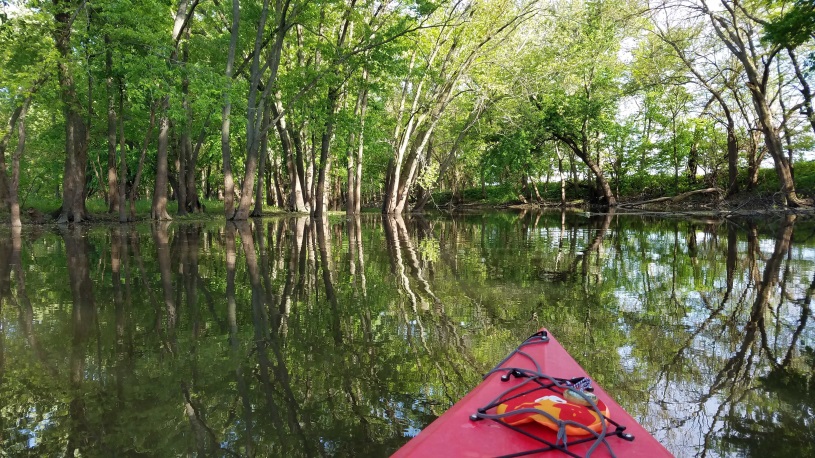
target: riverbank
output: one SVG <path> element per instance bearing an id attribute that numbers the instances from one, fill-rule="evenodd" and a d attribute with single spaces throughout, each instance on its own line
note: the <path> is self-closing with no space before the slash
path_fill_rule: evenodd
<path id="1" fill-rule="evenodd" d="M 739 217 L 761 217 L 765 215 L 790 214 L 807 215 L 815 218 L 815 199 L 811 183 L 815 178 L 815 173 L 801 173 L 799 193 L 806 205 L 797 208 L 786 207 L 771 174 L 764 174 L 761 185 L 751 192 L 744 191 L 727 197 L 721 187 L 683 187 L 680 192 L 672 193 L 663 188 L 648 186 L 637 192 L 621 193 L 614 211 L 619 214 L 649 214 L 665 216 L 679 216 L 690 215 L 716 218 Z M 456 193 L 442 191 L 434 193 L 423 211 L 461 212 L 479 212 L 505 209 L 527 211 L 555 210 L 563 208 L 596 213 L 608 212 L 607 208 L 591 204 L 585 187 L 568 189 L 565 201 L 561 200 L 560 183 L 540 184 L 535 197 L 525 196 L 512 186 L 502 185 L 466 189 Z M 29 199 L 21 204 L 23 225 L 55 224 L 55 214 L 61 203 L 58 199 Z M 210 221 L 223 218 L 223 202 L 219 200 L 202 200 L 204 212 L 177 215 L 177 201 L 168 202 L 168 212 L 175 221 Z M 86 201 L 89 218 L 84 224 L 103 224 L 118 223 L 118 212 L 108 212 L 107 204 L 101 198 L 91 198 Z M 136 201 L 135 222 L 150 221 L 151 200 Z M 291 213 L 272 206 L 264 206 L 262 216 L 291 215 Z M 9 224 L 9 213 L 6 211 L 0 211 L 0 224 Z M 366 211 L 377 212 L 379 206 L 374 203 Z M 335 211 L 331 215 L 342 215 L 345 211 Z"/>
<path id="2" fill-rule="evenodd" d="M 700 193 L 689 195 L 685 194 L 647 199 L 628 198 L 620 200 L 613 211 L 618 214 L 649 214 L 665 216 L 681 215 L 693 215 L 723 218 L 734 216 L 743 217 L 759 217 L 763 215 L 794 214 L 815 216 L 815 200 L 811 197 L 803 197 L 805 206 L 797 207 L 786 207 L 778 194 L 761 194 L 743 193 L 724 198 L 720 190 L 713 191 L 703 188 Z M 567 201 L 565 205 L 557 201 L 543 201 L 539 202 L 513 202 L 498 207 L 531 211 L 559 208 L 573 208 L 586 209 L 593 212 L 607 212 L 605 208 L 588 205 L 583 201 Z M 479 207 L 476 205 L 468 205 L 472 209 Z"/>
<path id="3" fill-rule="evenodd" d="M 33 225 L 52 224 L 56 222 L 56 213 L 60 206 L 60 201 L 49 199 L 38 199 L 23 203 L 21 217 L 23 225 Z M 202 200 L 203 211 L 184 215 L 177 215 L 177 201 L 170 201 L 167 206 L 168 212 L 171 216 L 173 221 L 211 221 L 217 218 L 222 218 L 224 214 L 223 202 L 219 200 Z M 106 224 L 119 222 L 118 210 L 114 212 L 108 212 L 108 207 L 103 199 L 89 199 L 85 202 L 88 213 L 88 219 L 82 224 L 93 224 L 97 223 Z M 151 201 L 146 199 L 135 201 L 135 217 L 134 222 L 150 221 L 150 215 Z M 263 216 L 282 215 L 289 213 L 274 207 L 264 207 Z M 9 211 L 0 211 L 0 224 L 8 225 L 9 221 Z"/>

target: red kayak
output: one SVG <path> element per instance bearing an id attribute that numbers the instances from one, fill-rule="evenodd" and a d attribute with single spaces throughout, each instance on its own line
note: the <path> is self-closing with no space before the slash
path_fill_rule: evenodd
<path id="1" fill-rule="evenodd" d="M 585 457 L 672 457 L 670 453 L 605 392 L 593 382 L 579 365 L 546 330 L 542 329 L 524 342 L 484 378 L 478 386 L 394 454 L 395 458 L 450 456 L 477 457 L 558 456 Z"/>

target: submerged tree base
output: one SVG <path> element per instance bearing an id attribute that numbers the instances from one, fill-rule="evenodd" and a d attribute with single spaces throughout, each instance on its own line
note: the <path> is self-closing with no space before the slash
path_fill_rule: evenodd
<path id="1" fill-rule="evenodd" d="M 614 209 L 617 213 L 662 214 L 694 214 L 714 217 L 743 216 L 789 213 L 804 215 L 815 215 L 815 199 L 811 197 L 801 198 L 803 205 L 796 207 L 787 206 L 781 193 L 755 192 L 744 192 L 726 197 L 722 188 L 704 188 L 671 195 L 638 195 L 621 198 Z M 465 192 L 453 199 L 437 196 L 422 210 L 411 213 L 420 214 L 426 211 L 463 212 L 481 212 L 502 209 L 529 211 L 565 209 L 601 212 L 609 211 L 608 207 L 591 203 L 587 198 L 573 198 L 562 202 L 558 199 L 524 200 L 518 199 L 516 194 L 506 193 L 500 197 L 494 194 L 485 197 L 479 190 L 478 194 Z M 22 226 L 60 223 L 61 209 L 53 210 L 55 202 L 49 201 L 26 202 L 21 210 Z M 87 208 L 80 224 L 98 224 L 105 225 L 119 222 L 117 214 L 108 213 L 106 204 L 101 199 L 87 200 Z M 199 221 L 223 221 L 223 202 L 218 200 L 203 201 L 203 212 L 174 216 L 174 221 L 184 222 Z M 150 200 L 136 201 L 136 217 L 132 222 L 150 222 Z M 253 213 L 250 218 L 295 214 L 276 207 L 265 207 L 260 215 Z M 0 225 L 10 225 L 10 212 L 0 209 Z M 375 204 L 369 204 L 363 212 L 380 210 Z M 174 213 L 176 202 L 172 201 L 168 206 L 168 212 Z"/>

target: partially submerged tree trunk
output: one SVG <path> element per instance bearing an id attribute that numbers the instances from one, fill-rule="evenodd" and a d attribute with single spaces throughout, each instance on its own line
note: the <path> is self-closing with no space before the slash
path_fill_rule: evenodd
<path id="1" fill-rule="evenodd" d="M 191 147 L 190 132 L 192 128 L 192 116 L 189 98 L 189 79 L 188 74 L 184 71 L 181 84 L 182 103 L 182 109 L 184 113 L 184 121 L 181 127 L 181 133 L 180 140 L 176 144 L 177 157 L 176 160 L 176 169 L 178 184 L 176 187 L 177 209 L 177 215 L 182 216 L 187 214 L 187 206 L 188 200 L 187 191 L 188 187 L 186 181 L 188 164 L 191 153 Z M 189 32 L 187 32 L 185 41 L 182 46 L 182 67 L 186 69 L 189 59 L 189 51 L 187 41 L 189 38 Z"/>
<path id="2" fill-rule="evenodd" d="M 159 126 L 159 133 L 157 153 L 156 178 L 151 209 L 151 218 L 155 220 L 172 220 L 167 210 L 168 196 L 168 149 L 170 122 L 169 117 L 170 96 L 165 94 L 161 104 Z M 172 65 L 177 58 L 179 43 L 185 31 L 189 26 L 195 9 L 198 4 L 198 0 L 180 0 L 178 9 L 175 15 L 173 31 L 172 32 L 173 48 L 167 63 Z"/>
<path id="3" fill-rule="evenodd" d="M 305 213 L 309 211 L 306 206 L 303 193 L 304 185 L 302 169 L 298 168 L 298 160 L 294 142 L 286 120 L 285 116 L 281 116 L 283 107 L 278 94 L 275 98 L 272 108 L 273 114 L 277 120 L 275 124 L 280 138 L 283 156 L 286 161 L 287 172 L 290 184 L 289 195 L 285 207 L 291 211 Z"/>
<path id="4" fill-rule="evenodd" d="M 268 129 L 264 128 L 261 133 L 260 149 L 259 154 L 259 164 L 257 174 L 257 185 L 255 188 L 255 205 L 250 215 L 253 217 L 258 217 L 262 216 L 263 202 L 263 185 L 264 179 L 267 175 L 267 163 L 269 154 L 268 145 Z M 262 126 L 269 126 L 271 121 L 270 117 L 271 107 L 272 103 L 267 103 L 264 107 Z M 267 179 L 267 191 L 270 184 Z"/>
<path id="5" fill-rule="evenodd" d="M 112 56 L 112 51 L 110 48 L 110 39 L 109 35 L 105 35 L 104 39 L 106 47 L 106 54 L 105 67 L 106 75 L 107 105 L 107 139 L 108 147 L 107 170 L 107 184 L 108 186 L 106 195 L 108 202 L 108 212 L 112 213 L 118 210 L 120 202 L 118 192 L 116 159 L 117 135 L 117 115 L 115 107 L 115 93 L 113 85 Z"/>
<path id="6" fill-rule="evenodd" d="M 274 42 L 268 52 L 265 64 L 261 68 L 260 61 L 260 55 L 263 50 L 263 39 L 268 12 L 269 0 L 265 0 L 259 21 L 252 58 L 247 110 L 247 147 L 245 172 L 239 204 L 232 218 L 239 221 L 248 219 L 253 196 L 258 164 L 258 158 L 263 136 L 270 126 L 270 120 L 266 115 L 266 105 L 273 103 L 272 97 L 280 63 L 285 36 L 290 26 L 288 15 L 291 2 L 283 0 L 275 0 L 274 13 L 275 17 Z M 264 82 L 260 80 L 267 69 L 270 73 Z M 263 91 L 259 92 L 262 84 Z"/>
<path id="7" fill-rule="evenodd" d="M 119 144 L 120 148 L 119 167 L 118 193 L 119 211 L 119 223 L 128 222 L 126 192 L 127 171 L 126 150 L 126 145 L 124 129 L 124 94 L 122 82 L 120 80 L 119 89 L 119 111 L 120 115 L 119 130 Z M 151 121 L 154 118 L 151 115 Z"/>
<path id="8" fill-rule="evenodd" d="M 348 164 L 347 172 L 346 211 L 346 215 L 359 215 L 361 208 L 361 194 L 362 166 L 364 147 L 364 139 L 365 119 L 368 102 L 368 85 L 369 73 L 367 67 L 363 67 L 361 85 L 357 100 L 357 107 L 354 114 L 359 118 L 359 129 L 356 139 L 356 150 L 353 140 L 349 143 Z"/>
<path id="9" fill-rule="evenodd" d="M 151 219 L 158 220 L 172 220 L 167 211 L 168 195 L 168 154 L 169 132 L 170 126 L 168 110 L 169 110 L 169 96 L 166 96 L 161 103 L 161 113 L 159 121 L 159 130 L 157 150 L 157 159 L 155 183 L 151 208 Z"/>
<path id="10" fill-rule="evenodd" d="M 4 185 L 5 203 L 8 207 L 10 211 L 10 223 L 13 228 L 17 228 L 22 227 L 18 194 L 20 171 L 20 160 L 25 149 L 26 137 L 26 131 L 25 122 L 28 110 L 31 103 L 31 96 L 30 93 L 14 111 L 9 121 L 7 129 L 0 138 L 0 184 Z M 18 135 L 17 144 L 12 159 L 10 177 L 6 170 L 7 167 L 5 157 L 5 153 L 15 127 Z"/>
<path id="11" fill-rule="evenodd" d="M 233 69 L 237 44 L 239 33 L 240 11 L 239 0 L 232 0 L 232 22 L 230 34 L 230 42 L 228 52 L 226 68 L 226 86 L 224 92 L 224 104 L 222 112 L 221 144 L 224 181 L 224 209 L 226 220 L 231 219 L 234 215 L 234 180 L 231 165 L 230 123 L 231 105 L 231 93 L 233 74 Z"/>
<path id="12" fill-rule="evenodd" d="M 4 197 L 4 204 L 8 207 L 11 212 L 11 227 L 17 227 L 21 226 L 17 189 L 19 181 L 19 158 L 24 148 L 25 140 L 25 129 L 24 122 L 30 103 L 30 95 L 14 110 L 3 135 L 0 138 L 0 185 L 3 185 L 2 194 Z M 18 131 L 18 144 L 12 159 L 11 177 L 7 172 L 7 165 L 5 157 L 5 153 L 15 129 Z"/>
<path id="13" fill-rule="evenodd" d="M 328 153 L 333 139 L 337 113 L 341 105 L 341 101 L 347 79 L 343 79 L 339 82 L 335 82 L 328 88 L 325 103 L 325 120 L 320 138 L 320 150 L 319 171 L 316 186 L 315 202 L 313 208 L 313 216 L 318 219 L 323 219 L 327 207 L 329 198 L 328 185 L 328 179 L 331 169 L 333 156 Z M 332 67 L 339 67 L 341 53 L 349 42 L 353 39 L 354 25 L 352 19 L 352 13 L 356 4 L 356 0 L 349 0 L 339 27 L 335 44 L 336 54 L 332 63 Z"/>
<path id="14" fill-rule="evenodd" d="M 320 147 L 319 171 L 316 186 L 316 195 L 315 203 L 312 209 L 314 218 L 321 219 L 324 217 L 327 207 L 327 188 L 328 184 L 327 179 L 329 175 L 332 162 L 332 157 L 329 153 L 331 141 L 332 140 L 338 106 L 339 92 L 340 88 L 330 88 L 326 103 L 327 117 L 321 136 Z"/>
<path id="15" fill-rule="evenodd" d="M 188 143 L 186 147 L 188 152 L 186 171 L 186 188 L 187 210 L 194 213 L 200 213 L 204 210 L 198 194 L 197 176 L 197 166 L 201 148 L 202 148 L 209 125 L 210 119 L 210 114 L 208 114 L 194 146 Z"/>
<path id="16" fill-rule="evenodd" d="M 555 143 L 555 150 L 558 160 L 558 172 L 560 176 L 560 203 L 561 207 L 566 207 L 566 175 L 564 174 L 563 161 L 563 155 L 560 150 L 559 146 Z"/>
<path id="17" fill-rule="evenodd" d="M 148 127 L 143 144 L 135 177 L 131 189 L 129 196 L 129 214 L 128 221 L 135 221 L 135 201 L 140 183 L 147 151 L 152 137 L 152 133 L 155 123 L 155 113 L 157 105 L 155 102 L 151 107 L 150 111 Z M 124 176 L 124 173 L 120 181 L 125 181 Z"/>
<path id="18" fill-rule="evenodd" d="M 65 123 L 65 147 L 66 157 L 64 167 L 62 186 L 62 206 L 56 221 L 61 224 L 71 221 L 78 223 L 86 219 L 85 198 L 87 155 L 88 144 L 87 139 L 88 127 L 81 113 L 81 104 L 77 93 L 72 69 L 68 62 L 72 59 L 73 49 L 71 39 L 75 2 L 55 0 L 58 10 L 55 14 L 56 27 L 53 31 L 56 48 L 60 57 L 57 64 L 60 98 L 63 105 L 63 112 Z"/>

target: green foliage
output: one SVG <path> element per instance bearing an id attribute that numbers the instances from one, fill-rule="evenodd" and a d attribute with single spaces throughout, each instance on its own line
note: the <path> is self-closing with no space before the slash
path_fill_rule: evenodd
<path id="1" fill-rule="evenodd" d="M 794 0 L 790 2 L 772 0 L 766 2 L 772 6 L 786 6 L 786 8 L 778 8 L 779 13 L 774 16 L 771 21 L 764 25 L 765 33 L 764 38 L 769 41 L 782 46 L 794 48 L 812 40 L 815 29 L 815 4 L 807 0 Z"/>
<path id="2" fill-rule="evenodd" d="M 518 195 L 516 186 L 512 185 L 497 185 L 495 186 L 486 186 L 483 188 L 466 188 L 461 190 L 460 196 L 465 203 L 479 203 L 488 206 L 498 205 L 517 201 Z M 434 202 L 441 206 L 446 205 L 452 201 L 453 197 L 452 192 L 448 191 L 434 192 Z"/>
<path id="3" fill-rule="evenodd" d="M 815 196 L 815 161 L 802 161 L 794 164 L 794 174 L 796 186 L 803 195 Z M 779 184 L 778 178 L 776 172 L 772 169 L 761 169 L 759 173 L 758 185 L 757 190 L 763 194 L 771 194 L 777 191 Z"/>
<path id="4" fill-rule="evenodd" d="M 388 165 L 400 145 L 398 130 L 426 115 L 432 133 L 421 158 L 417 188 L 460 194 L 461 188 L 505 187 L 510 201 L 532 189 L 522 184 L 533 179 L 546 198 L 559 198 L 559 190 L 542 184 L 568 175 L 570 197 L 584 198 L 591 173 L 580 156 L 596 161 L 616 194 L 637 195 L 656 187 L 665 192 L 680 192 L 696 185 L 688 175 L 695 166 L 701 182 L 721 185 L 726 171 L 726 119 L 719 101 L 711 97 L 709 88 L 719 92 L 734 115 L 739 149 L 738 173 L 745 176 L 748 157 L 760 154 L 763 139 L 756 136 L 754 112 L 741 63 L 731 59 L 705 17 L 691 3 L 574 0 L 537 6 L 503 0 L 481 0 L 465 4 L 412 0 L 387 9 L 376 3 L 330 1 L 289 3 L 287 30 L 276 80 L 265 63 L 278 14 L 272 7 L 262 38 L 260 83 L 254 87 L 282 104 L 290 136 L 299 140 L 300 158 L 285 157 L 277 129 L 269 128 L 269 156 L 286 194 L 292 180 L 288 164 L 298 160 L 302 169 L 320 173 L 319 148 L 325 128 L 333 122 L 329 143 L 331 194 L 345 188 L 347 163 L 363 136 L 362 187 L 366 202 L 378 206 Z M 206 171 L 213 196 L 221 190 L 223 181 L 219 116 L 226 98 L 233 104 L 229 142 L 235 176 L 244 174 L 253 107 L 249 107 L 251 57 L 263 3 L 242 1 L 234 80 L 224 79 L 232 11 L 229 2 L 199 3 L 177 48 L 171 37 L 177 5 L 162 1 L 101 0 L 90 3 L 17 1 L 3 5 L 0 21 L 0 125 L 4 126 L 23 97 L 36 88 L 26 127 L 28 136 L 20 182 L 20 198 L 47 200 L 60 193 L 65 156 L 65 123 L 56 66 L 63 62 L 74 76 L 78 107 L 74 107 L 90 127 L 87 175 L 89 197 L 102 199 L 107 191 L 108 108 L 124 126 L 128 187 L 133 182 L 152 107 L 159 107 L 166 96 L 170 124 L 170 175 L 175 176 L 182 136 L 203 140 L 194 176 Z M 794 48 L 804 67 L 813 65 L 813 6 L 804 0 L 765 0 L 742 4 L 734 10 L 747 38 L 762 52 L 774 47 Z M 796 161 L 809 158 L 814 142 L 808 121 L 801 113 L 803 89 L 782 48 L 768 63 L 768 87 L 782 86 L 770 104 L 778 115 L 782 99 L 789 113 L 785 127 Z M 69 10 L 73 20 L 69 56 L 61 63 L 54 44 L 55 15 Z M 155 185 L 157 126 L 148 140 L 146 163 L 138 193 L 141 197 Z M 365 90 L 368 100 L 363 133 L 357 98 Z M 451 99 L 437 106 L 439 96 L 453 82 Z M 338 42 L 345 20 L 349 20 L 345 43 Z M 806 176 L 798 176 L 805 191 L 811 188 Z M 688 21 L 664 22 L 669 17 L 688 17 Z M 14 149 L 16 135 L 11 135 L 8 152 Z"/>

